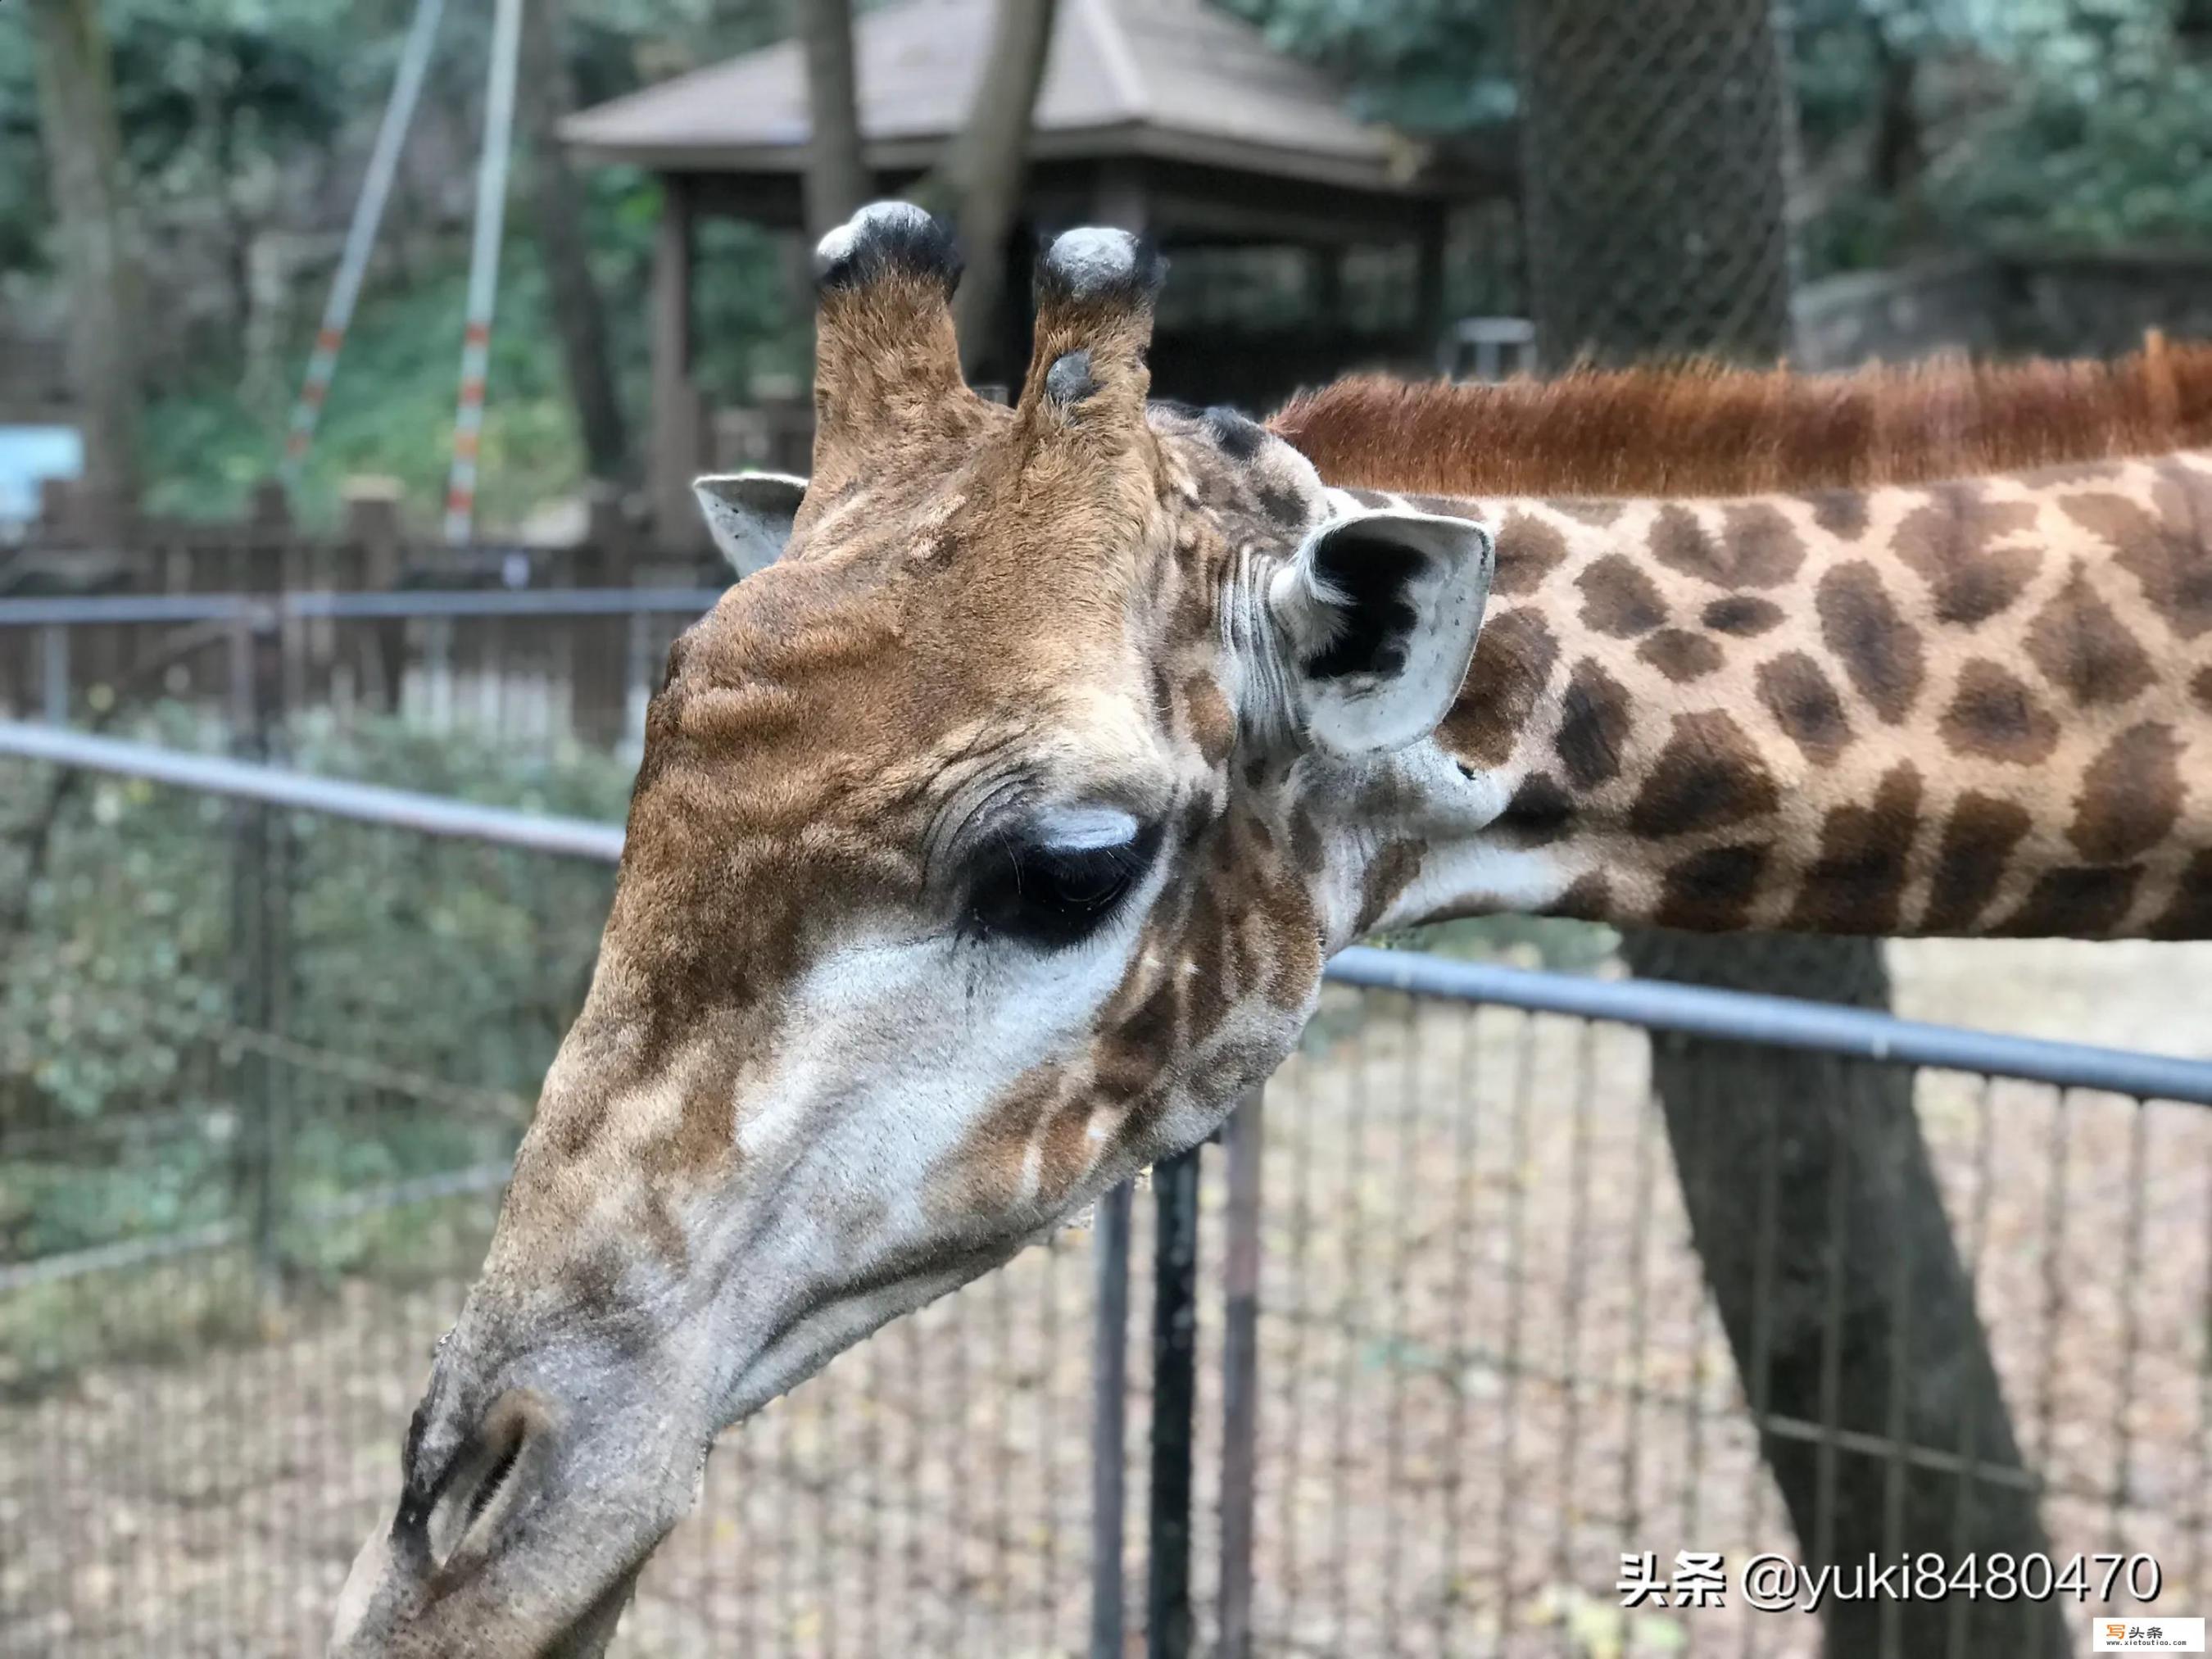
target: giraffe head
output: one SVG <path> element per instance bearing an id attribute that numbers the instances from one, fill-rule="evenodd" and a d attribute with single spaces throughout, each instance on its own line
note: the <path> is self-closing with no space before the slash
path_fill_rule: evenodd
<path id="1" fill-rule="evenodd" d="M 702 504 L 744 578 L 676 645 L 650 714 L 617 892 L 589 997 L 547 1078 L 481 1279 L 439 1352 L 404 1446 L 399 1504 L 364 1548 L 341 1605 L 342 1652 L 529 1654 L 599 1651 L 643 1560 L 691 1503 L 713 1437 L 889 1319 L 995 1266 L 1144 1164 L 1200 1140 L 1295 1042 L 1328 952 L 1368 921 L 1365 896 L 1331 853 L 1402 751 L 1444 715 L 1466 672 L 1490 578 L 1492 536 L 1473 520 L 1362 508 L 1327 491 L 1297 453 L 1241 416 L 1148 406 L 1146 358 L 1160 263 L 1122 232 L 1071 231 L 1040 261 L 1034 359 L 1013 408 L 983 402 L 961 380 L 948 302 L 958 269 L 949 240 L 915 209 L 869 209 L 822 244 L 813 477 L 702 480 Z"/>

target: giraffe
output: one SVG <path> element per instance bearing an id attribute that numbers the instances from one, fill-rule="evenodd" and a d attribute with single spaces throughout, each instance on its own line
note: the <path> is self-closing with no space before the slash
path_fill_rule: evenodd
<path id="1" fill-rule="evenodd" d="M 1294 405 L 1274 432 L 1235 413 L 1149 404 L 1146 356 L 1161 262 L 1123 232 L 1069 231 L 1039 260 L 1033 361 L 1012 408 L 985 403 L 962 382 L 950 316 L 957 254 L 927 215 L 896 203 L 870 207 L 820 244 L 813 475 L 702 479 L 702 508 L 742 578 L 674 646 L 648 721 L 616 892 L 590 991 L 546 1078 L 480 1278 L 437 1352 L 403 1446 L 398 1504 L 364 1545 L 339 1601 L 332 1650 L 345 1655 L 599 1653 L 644 1561 L 693 1501 L 714 1437 L 880 1325 L 997 1265 L 1148 1163 L 1197 1142 L 1296 1041 L 1330 952 L 1373 927 L 1498 908 L 1729 930 L 2212 934 L 2212 461 L 2176 453 L 1956 482 L 1656 499 L 1391 495 L 1369 487 L 1452 484 L 1327 435 L 1344 401 Z M 2185 404 L 2101 422 L 2112 447 L 2212 428 L 2212 374 L 2192 357 Z M 1792 383 L 1771 395 L 1833 414 L 1836 388 Z"/>

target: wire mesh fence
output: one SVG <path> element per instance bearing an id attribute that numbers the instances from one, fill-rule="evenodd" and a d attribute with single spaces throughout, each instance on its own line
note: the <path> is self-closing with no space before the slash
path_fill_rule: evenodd
<path id="1" fill-rule="evenodd" d="M 1622 1019 L 1572 1017 L 1509 975 L 1468 1000 L 1333 983 L 1298 1053 L 1270 1084 L 1260 1123 L 1253 1487 L 1229 1476 L 1220 1277 L 1236 1238 L 1222 1159 L 1200 1162 L 1190 1558 L 1194 1651 L 1221 1645 L 1225 1532 L 1249 1536 L 1249 1645 L 1256 1654 L 1808 1654 L 1820 1650 L 1816 1618 L 1753 1612 L 1732 1587 L 1721 1607 L 1621 1606 L 1622 1559 L 1651 1553 L 1662 1585 L 1682 1553 L 1819 1554 L 1778 1499 L 1766 1458 L 1794 1447 L 1821 1460 L 1828 1502 L 1904 1501 L 1926 1479 L 1964 1505 L 2030 1492 L 2059 1568 L 2075 1552 L 2155 1560 L 2160 1609 L 2201 1607 L 2212 1547 L 2212 1119 L 2202 1108 L 2041 1080 L 1922 1068 L 1913 1105 L 2023 1446 L 2018 1470 L 1849 1426 L 1842 1409 L 1786 1419 L 1739 1370 L 1707 1294 L 1651 1084 L 1654 1036 Z M 0 1066 L 0 1651 L 293 1653 L 318 1646 L 351 1553 L 388 1502 L 404 1417 L 483 1251 L 526 1096 L 582 986 L 606 876 L 597 864 L 288 811 L 284 989 L 274 1031 L 235 1017 L 228 902 L 206 895 L 239 878 L 233 806 L 119 776 L 88 782 L 81 809 L 112 833 L 96 866 L 55 865 L 34 899 L 65 960 L 27 970 L 11 953 Z M 626 1653 L 1046 1654 L 1092 1651 L 1095 1234 L 1076 1230 L 876 1338 L 726 1437 L 712 1461 L 700 1504 L 646 1573 L 620 1640 Z M 1153 1397 L 1153 1275 L 1129 1276 L 1123 1481 L 1142 1512 Z M 2046 1632 L 2020 1604 L 1951 1599 L 1949 1652 L 2033 1653 Z M 94 893 L 179 944 L 130 978 L 121 942 L 77 931 Z M 1852 1326 L 1818 1281 L 1769 1285 L 1776 1318 L 1810 1307 L 1840 1380 Z M 1143 1527 L 1113 1553 L 1129 1642 L 1151 1636 Z M 1791 1189 L 1787 1141 L 1753 1149 L 1746 1213 L 1771 1217 Z M 157 890 L 206 910 L 204 926 L 142 908 Z M 1870 1244 L 1839 1205 L 1829 1261 Z M 2056 1627 L 2082 1646 L 2087 1607 L 2062 1594 Z M 1148 1261 L 1155 1204 L 1133 1206 L 1137 1262 Z M 1928 1378 L 1887 1378 L 1886 1411 Z M 1863 1650 L 1904 1652 L 1895 1620 Z M 2146 1568 L 2110 1604 L 2133 1611 Z M 1835 1054 L 1839 1072 L 1895 1065 Z M 13 762 L 10 786 L 52 777 Z"/>
<path id="2" fill-rule="evenodd" d="M 126 732 L 163 711 L 190 710 L 222 740 L 236 744 L 264 733 L 344 734 L 398 721 L 416 734 L 496 739 L 514 753 L 549 754 L 573 748 L 635 754 L 647 698 L 659 682 L 673 637 L 715 601 L 718 589 L 686 587 L 362 592 L 299 590 L 268 594 L 157 594 L 0 600 L 0 715 Z"/>

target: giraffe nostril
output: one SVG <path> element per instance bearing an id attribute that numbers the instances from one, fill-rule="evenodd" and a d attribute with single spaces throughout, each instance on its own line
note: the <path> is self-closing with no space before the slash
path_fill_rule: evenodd
<path id="1" fill-rule="evenodd" d="M 479 1431 L 436 1499 L 428 1520 L 428 1540 L 431 1562 L 441 1572 L 458 1572 L 484 1559 L 541 1473 L 550 1441 L 548 1416 L 541 1401 L 518 1389 L 501 1395 L 486 1413 Z"/>

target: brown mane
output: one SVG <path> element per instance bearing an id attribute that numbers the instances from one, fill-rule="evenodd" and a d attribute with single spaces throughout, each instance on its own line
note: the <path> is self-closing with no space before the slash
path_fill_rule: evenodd
<path id="1" fill-rule="evenodd" d="M 1268 424 L 1310 458 L 1327 482 L 1340 486 L 1463 495 L 1711 495 L 1915 483 L 2212 446 L 2212 343 L 2170 344 L 2154 333 L 2141 351 L 2114 362 L 2030 361 L 1989 366 L 1954 360 L 1829 375 L 1730 369 L 1705 363 L 1674 368 L 1577 372 L 1555 380 L 1459 386 L 1360 375 L 1293 398 Z"/>

